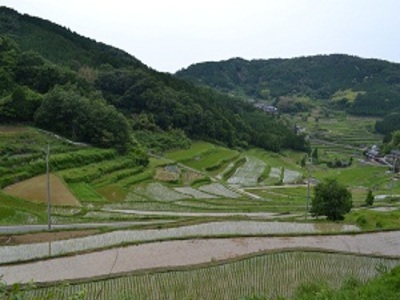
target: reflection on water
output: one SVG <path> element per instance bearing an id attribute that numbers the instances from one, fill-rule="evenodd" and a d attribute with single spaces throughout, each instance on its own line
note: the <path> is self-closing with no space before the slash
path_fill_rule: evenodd
<path id="1" fill-rule="evenodd" d="M 0 247 L 0 263 L 5 263 L 19 261 L 24 261 L 34 259 L 73 253 L 82 251 L 108 247 L 128 242 L 151 241 L 164 239 L 207 236 L 234 235 L 244 235 L 249 236 L 253 235 L 282 234 L 311 233 L 326 232 L 330 231 L 334 232 L 355 231 L 359 231 L 358 227 L 350 225 L 331 224 L 315 224 L 288 222 L 268 222 L 246 221 L 240 221 L 236 222 L 215 222 L 174 228 L 143 230 L 122 230 L 74 239 L 33 244 Z"/>

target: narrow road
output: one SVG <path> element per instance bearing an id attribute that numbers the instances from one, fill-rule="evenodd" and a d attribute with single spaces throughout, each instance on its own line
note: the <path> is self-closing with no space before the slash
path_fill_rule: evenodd
<path id="1" fill-rule="evenodd" d="M 116 248 L 73 256 L 56 258 L 42 261 L 0 267 L 0 275 L 7 284 L 19 282 L 52 282 L 66 280 L 86 279 L 95 277 L 100 278 L 125 273 L 158 268 L 170 268 L 208 263 L 221 260 L 225 260 L 255 253 L 281 250 L 296 249 L 320 250 L 342 252 L 365 255 L 372 255 L 386 257 L 400 257 L 400 231 L 350 235 L 320 236 L 285 237 L 264 237 L 182 240 L 158 242 Z"/>

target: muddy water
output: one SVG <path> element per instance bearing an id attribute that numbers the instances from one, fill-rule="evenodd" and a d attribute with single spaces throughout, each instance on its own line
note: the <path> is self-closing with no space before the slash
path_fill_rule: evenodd
<path id="1" fill-rule="evenodd" d="M 330 232 L 358 231 L 358 227 L 346 225 L 342 226 L 332 225 L 330 228 L 325 225 L 319 225 L 303 223 L 286 222 L 231 221 L 233 222 L 214 222 L 175 228 L 143 230 L 120 230 L 102 234 L 66 240 L 25 245 L 7 246 L 0 247 L 0 264 L 62 255 L 119 245 L 123 243 L 144 242 L 166 239 L 198 237 L 208 237 L 226 235 L 239 235 L 243 236 L 277 234 L 292 234 Z"/>

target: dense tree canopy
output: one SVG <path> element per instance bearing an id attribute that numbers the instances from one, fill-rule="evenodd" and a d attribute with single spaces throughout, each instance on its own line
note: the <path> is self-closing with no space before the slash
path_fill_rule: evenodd
<path id="1" fill-rule="evenodd" d="M 352 206 L 352 194 L 344 186 L 340 184 L 334 179 L 326 179 L 324 182 L 318 183 L 315 187 L 315 194 L 312 200 L 311 214 L 314 216 L 326 216 L 330 220 L 334 221 L 343 219 L 345 214 L 351 210 Z"/>
<path id="2" fill-rule="evenodd" d="M 107 104 L 101 100 L 90 100 L 82 96 L 73 88 L 67 89 L 56 87 L 46 95 L 42 104 L 36 112 L 34 119 L 37 126 L 53 131 L 74 140 L 87 142 L 102 147 L 114 147 L 122 151 L 126 151 L 131 141 L 131 130 L 125 117 L 112 106 Z"/>
<path id="3" fill-rule="evenodd" d="M 0 10 L 0 62 L 0 115 L 3 121 L 32 123 L 75 139 L 103 146 L 118 145 L 122 146 L 127 141 L 125 128 L 131 126 L 135 131 L 138 124 L 145 125 L 148 131 L 155 132 L 179 129 L 188 137 L 221 143 L 231 147 L 246 147 L 251 145 L 277 151 L 284 148 L 307 149 L 308 145 L 303 135 L 297 135 L 292 126 L 284 120 L 272 115 L 262 114 L 251 105 L 237 98 L 216 92 L 208 88 L 201 88 L 167 74 L 157 72 L 148 68 L 133 57 L 121 51 L 78 35 L 65 28 L 41 19 L 20 14 L 3 6 Z"/>
<path id="4" fill-rule="evenodd" d="M 285 111 L 300 111 L 308 109 L 303 102 L 295 99 L 297 95 L 303 96 L 305 95 L 313 99 L 331 99 L 337 92 L 345 90 L 360 91 L 356 97 L 355 101 L 347 101 L 350 99 L 343 99 L 345 104 L 344 108 L 350 113 L 361 115 L 377 115 L 382 116 L 400 107 L 400 64 L 391 63 L 374 59 L 363 59 L 352 56 L 334 54 L 336 55 L 323 55 L 290 59 L 253 60 L 249 61 L 237 58 L 219 62 L 209 62 L 196 64 L 176 73 L 178 77 L 188 79 L 198 84 L 210 86 L 221 90 L 255 99 L 265 99 L 273 101 Z M 334 106 L 339 102 L 332 102 Z"/>
<path id="5" fill-rule="evenodd" d="M 376 131 L 382 134 L 387 134 L 392 132 L 396 130 L 400 130 L 400 112 L 394 112 L 387 115 L 381 120 L 376 122 L 375 127 Z"/>

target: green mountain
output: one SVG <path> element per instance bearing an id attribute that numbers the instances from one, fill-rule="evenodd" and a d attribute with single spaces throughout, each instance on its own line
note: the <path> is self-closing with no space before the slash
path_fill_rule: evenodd
<path id="1" fill-rule="evenodd" d="M 253 60 L 249 61 L 237 58 L 219 62 L 208 62 L 196 64 L 176 73 L 176 77 L 188 79 L 197 84 L 209 86 L 223 91 L 256 99 L 263 99 L 273 101 L 277 106 L 281 100 L 287 102 L 289 98 L 306 96 L 315 99 L 330 100 L 329 104 L 344 109 L 350 113 L 360 115 L 373 115 L 382 116 L 392 111 L 400 109 L 400 64 L 374 59 L 364 59 L 352 56 L 335 54 L 337 55 L 323 55 L 290 59 Z"/>
<path id="2" fill-rule="evenodd" d="M 199 87 L 168 74 L 158 72 L 149 68 L 134 57 L 120 50 L 84 37 L 54 23 L 35 17 L 24 15 L 5 7 L 0 7 L 0 121 L 11 123 L 27 123 L 59 133 L 74 140 L 87 142 L 102 147 L 115 147 L 125 152 L 134 143 L 132 136 L 143 143 L 164 148 L 175 147 L 177 140 L 185 140 L 184 136 L 217 142 L 233 147 L 244 147 L 251 145 L 273 150 L 284 148 L 307 149 L 307 144 L 303 137 L 296 134 L 292 126 L 282 118 L 265 114 L 239 99 L 216 92 L 207 88 Z M 160 133 L 166 133 L 167 137 L 160 137 Z M 157 136 L 156 141 L 148 136 Z"/>

